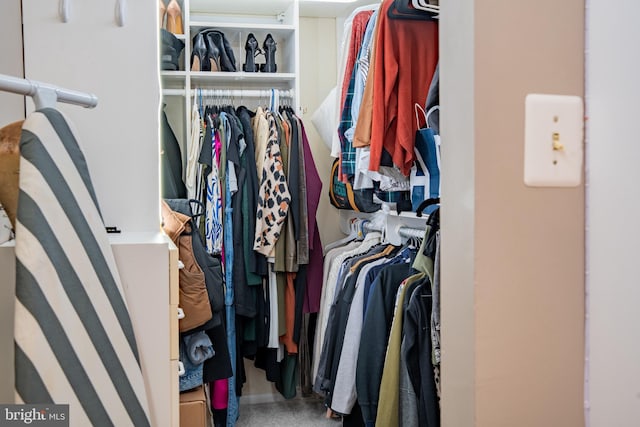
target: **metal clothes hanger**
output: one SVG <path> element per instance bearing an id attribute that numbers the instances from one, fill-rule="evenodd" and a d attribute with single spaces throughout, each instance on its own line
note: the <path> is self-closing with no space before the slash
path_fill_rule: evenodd
<path id="1" fill-rule="evenodd" d="M 409 6 L 409 0 L 395 0 L 392 4 L 387 11 L 387 17 L 391 19 L 404 20 L 413 20 L 430 21 L 436 19 L 433 12 L 427 12 L 421 9 L 415 9 Z"/>
<path id="2" fill-rule="evenodd" d="M 352 219 L 349 225 L 350 232 L 348 236 L 346 237 L 326 245 L 324 249 L 325 253 L 330 250 L 337 247 L 347 244 L 352 241 L 363 240 L 368 233 L 365 231 L 366 225 L 370 221 L 362 219 L 356 218 Z"/>
<path id="3" fill-rule="evenodd" d="M 418 9 L 421 10 L 435 13 L 439 13 L 439 6 L 432 5 L 430 4 L 425 0 L 412 0 L 412 5 L 414 9 Z"/>

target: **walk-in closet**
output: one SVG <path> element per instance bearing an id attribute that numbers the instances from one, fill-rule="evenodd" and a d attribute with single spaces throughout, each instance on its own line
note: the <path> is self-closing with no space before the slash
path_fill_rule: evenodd
<path id="1" fill-rule="evenodd" d="M 438 117 L 438 4 L 356 2 L 323 4 L 291 1 L 220 3 L 187 0 L 160 5 L 161 22 L 162 148 L 162 194 L 167 212 L 187 214 L 202 233 L 204 249 L 222 264 L 216 276 L 224 278 L 224 307 L 211 305 L 212 319 L 184 325 L 199 307 L 184 307 L 185 319 L 181 321 L 181 361 L 189 355 L 189 344 L 198 336 L 207 340 L 212 349 L 227 348 L 198 366 L 189 363 L 180 381 L 181 398 L 204 392 L 216 425 L 257 425 L 254 408 L 287 408 L 288 401 L 309 407 L 298 422 L 274 414 L 277 423 L 319 423 L 343 420 L 344 425 L 387 424 L 387 418 L 406 424 L 410 418 L 419 425 L 439 425 L 439 406 L 436 388 L 439 377 L 439 325 L 431 322 L 433 284 L 436 280 L 436 254 L 439 243 L 438 205 L 440 193 Z M 399 345 L 405 336 L 401 318 L 393 309 L 399 284 L 410 276 L 415 283 L 407 297 L 407 309 L 415 289 L 415 322 L 402 357 Z M 380 409 L 380 420 L 376 422 L 378 401 L 400 400 L 400 387 L 383 387 L 401 362 L 415 357 L 410 369 L 403 364 L 402 371 L 417 381 L 403 388 L 420 390 L 404 397 L 415 404 L 401 415 L 399 405 Z M 397 317 L 392 346 L 396 354 L 385 371 L 385 354 L 393 319 Z M 398 273 L 376 286 L 373 279 L 394 265 Z M 370 287 L 377 309 L 367 316 L 364 303 Z M 407 147 L 393 151 L 396 140 L 407 140 Z M 421 44 L 420 56 L 405 47 Z M 212 328 L 217 315 L 221 332 L 215 335 Z M 378 341 L 376 353 L 367 347 Z M 419 355 L 434 353 L 433 361 Z M 337 270 L 347 262 L 349 270 Z M 174 199 L 188 199 L 180 205 Z"/>
<path id="2" fill-rule="evenodd" d="M 637 426 L 637 347 L 627 325 L 637 323 L 632 265 L 637 231 L 629 222 L 639 210 L 628 182 L 637 182 L 631 113 L 639 61 L 623 47 L 637 36 L 632 5 L 606 8 L 601 0 L 502 2 L 482 0 L 2 0 L 0 16 L 0 324 L 0 423 L 41 425 L 191 427 L 304 426 L 448 427 Z"/>

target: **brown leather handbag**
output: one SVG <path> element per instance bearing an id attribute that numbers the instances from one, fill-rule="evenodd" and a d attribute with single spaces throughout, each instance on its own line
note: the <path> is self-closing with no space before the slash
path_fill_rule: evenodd
<path id="1" fill-rule="evenodd" d="M 190 217 L 174 211 L 163 200 L 162 207 L 163 229 L 179 249 L 179 258 L 185 266 L 179 271 L 179 306 L 184 310 L 185 317 L 179 321 L 179 332 L 186 332 L 204 324 L 212 318 L 212 311 L 206 286 L 204 273 L 196 261 L 193 253 L 192 244 Z"/>

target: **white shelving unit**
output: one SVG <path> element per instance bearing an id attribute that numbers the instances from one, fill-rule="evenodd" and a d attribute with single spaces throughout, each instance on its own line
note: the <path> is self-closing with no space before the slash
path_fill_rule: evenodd
<path id="1" fill-rule="evenodd" d="M 183 69 L 179 71 L 160 71 L 162 89 L 167 89 L 164 102 L 171 105 L 168 114 L 170 122 L 183 122 L 176 135 L 184 149 L 190 138 L 190 115 L 193 99 L 193 89 L 246 90 L 252 91 L 273 89 L 288 90 L 294 94 L 290 104 L 301 114 L 299 95 L 299 7 L 298 0 L 237 0 L 233 1 L 213 0 L 183 0 L 179 2 L 182 8 L 185 34 L 177 37 L 185 42 Z M 237 72 L 211 72 L 191 71 L 192 40 L 196 34 L 206 28 L 217 29 L 224 33 L 232 48 L 236 59 Z M 265 38 L 269 33 L 275 39 L 277 72 L 271 73 L 242 71 L 246 56 L 245 47 L 247 36 L 251 33 L 255 35 L 261 49 Z M 265 102 L 265 98 L 241 98 L 250 109 Z M 264 56 L 260 55 L 255 59 L 258 64 L 264 62 Z M 182 103 L 180 108 L 174 103 Z M 181 117 L 176 116 L 178 110 Z"/>

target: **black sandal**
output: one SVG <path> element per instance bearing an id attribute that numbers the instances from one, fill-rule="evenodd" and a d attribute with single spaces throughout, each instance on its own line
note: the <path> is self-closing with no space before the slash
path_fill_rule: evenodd
<path id="1" fill-rule="evenodd" d="M 258 46 L 258 42 L 253 33 L 249 33 L 247 40 L 245 44 L 246 58 L 245 63 L 243 67 L 243 72 L 257 72 L 259 68 L 255 61 L 256 56 L 262 53 Z"/>
<path id="2" fill-rule="evenodd" d="M 275 59 L 275 53 L 277 49 L 276 47 L 276 43 L 271 34 L 268 34 L 263 43 L 263 48 L 266 61 L 265 64 L 261 64 L 260 69 L 261 72 L 266 72 L 273 73 L 277 72 L 277 65 Z"/>

